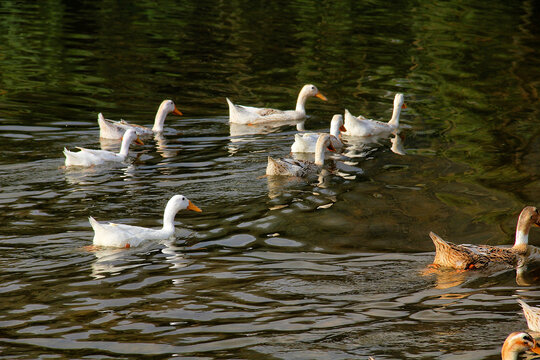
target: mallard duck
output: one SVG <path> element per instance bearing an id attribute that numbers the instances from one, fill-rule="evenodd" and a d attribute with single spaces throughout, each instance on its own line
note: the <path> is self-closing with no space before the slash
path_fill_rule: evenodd
<path id="1" fill-rule="evenodd" d="M 150 240 L 166 240 L 173 236 L 175 231 L 174 218 L 178 211 L 186 209 L 198 212 L 202 212 L 202 210 L 196 206 L 188 199 L 182 195 L 174 195 L 168 202 L 165 209 L 163 219 L 163 227 L 160 229 L 153 229 L 135 226 L 121 224 L 111 223 L 106 224 L 97 222 L 93 217 L 89 217 L 89 221 L 95 233 L 93 240 L 93 245 L 98 246 L 117 247 L 126 248 L 139 246 L 142 242 Z"/>
<path id="2" fill-rule="evenodd" d="M 101 112 L 98 115 L 98 122 L 100 129 L 100 137 L 108 139 L 120 139 L 125 131 L 130 128 L 135 130 L 139 136 L 146 137 L 151 136 L 155 133 L 159 133 L 163 132 L 164 121 L 169 113 L 172 113 L 178 115 L 184 115 L 176 107 L 172 100 L 164 100 L 160 105 L 156 114 L 153 128 L 151 129 L 140 125 L 130 124 L 124 120 L 116 121 L 105 119 Z"/>
<path id="3" fill-rule="evenodd" d="M 401 109 L 406 107 L 403 94 L 399 93 L 395 95 L 392 118 L 387 123 L 375 120 L 368 119 L 362 116 L 354 117 L 346 108 L 345 111 L 344 124 L 347 131 L 343 134 L 353 136 L 360 136 L 364 137 L 382 135 L 382 134 L 389 135 L 399 127 L 399 120 Z"/>
<path id="4" fill-rule="evenodd" d="M 291 147 L 291 152 L 300 153 L 314 153 L 316 148 L 316 144 L 319 137 L 322 133 L 302 133 L 300 134 L 295 134 L 295 140 Z M 341 151 L 343 144 L 341 140 L 341 131 L 347 131 L 343 124 L 343 116 L 339 114 L 335 114 L 332 119 L 330 126 L 330 138 L 333 146 L 337 151 Z"/>
<path id="5" fill-rule="evenodd" d="M 327 99 L 314 85 L 308 84 L 303 87 L 299 93 L 295 110 L 286 110 L 286 111 L 268 108 L 261 108 L 238 105 L 233 104 L 228 98 L 226 99 L 229 107 L 229 119 L 230 123 L 245 124 L 254 124 L 270 122 L 299 121 L 306 118 L 305 104 L 308 97 L 312 97 L 314 96 L 326 101 Z"/>
<path id="6" fill-rule="evenodd" d="M 532 225 L 540 226 L 540 215 L 537 208 L 532 206 L 527 206 L 521 211 L 517 225 L 514 245 L 510 248 L 504 248 L 487 245 L 458 245 L 444 240 L 432 232 L 429 234 L 434 243 L 436 250 L 435 258 L 432 265 L 450 267 L 463 270 L 484 268 L 491 263 L 500 263 L 515 266 L 517 265 L 521 256 L 527 255 L 528 251 L 528 234 Z"/>
<path id="7" fill-rule="evenodd" d="M 522 307 L 525 319 L 526 319 L 528 326 L 529 329 L 536 332 L 540 332 L 540 308 L 536 307 L 532 307 L 523 301 L 518 299 L 518 302 Z"/>
<path id="8" fill-rule="evenodd" d="M 335 151 L 332 145 L 329 134 L 321 134 L 317 141 L 315 155 L 315 162 L 282 158 L 284 159 L 274 159 L 269 156 L 268 159 L 268 163 L 266 171 L 266 175 L 280 175 L 287 176 L 304 177 L 317 172 L 320 170 L 324 163 L 325 151 L 327 148 L 332 151 Z"/>
<path id="9" fill-rule="evenodd" d="M 529 334 L 525 332 L 514 332 L 509 334 L 505 341 L 501 350 L 501 356 L 502 360 L 517 360 L 519 355 L 520 354 L 530 350 L 537 354 L 540 354 L 540 348 L 537 344 L 534 338 Z"/>
<path id="10" fill-rule="evenodd" d="M 128 129 L 125 133 L 122 139 L 121 149 L 118 154 L 111 151 L 103 150 L 94 150 L 78 147 L 79 152 L 68 151 L 65 147 L 63 152 L 66 158 L 65 163 L 65 167 L 74 166 L 80 166 L 87 167 L 102 164 L 108 162 L 121 162 L 125 160 L 128 154 L 130 144 L 134 141 L 138 144 L 142 145 L 144 144 L 133 129 Z"/>

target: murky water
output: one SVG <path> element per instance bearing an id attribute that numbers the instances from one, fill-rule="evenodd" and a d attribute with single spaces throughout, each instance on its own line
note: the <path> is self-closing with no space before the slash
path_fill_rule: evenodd
<path id="1" fill-rule="evenodd" d="M 515 297 L 525 298 L 533 305 L 540 305 L 539 269 L 532 265 L 525 274 L 503 269 L 488 273 L 424 272 L 435 251 L 427 233 L 431 230 L 454 242 L 512 244 L 517 215 L 524 205 L 538 205 L 539 174 L 538 97 L 540 72 L 538 6 L 535 2 L 359 2 L 302 1 L 257 3 L 203 1 L 124 4 L 111 1 L 80 3 L 54 1 L 23 4 L 11 0 L 0 3 L 0 294 L 0 359 L 127 359 L 131 358 L 182 359 L 367 359 L 496 359 L 508 332 L 527 329 Z M 240 104 L 292 108 L 301 85 L 314 82 L 330 101 L 308 100 L 306 129 L 325 131 L 333 114 L 349 111 L 378 119 L 389 119 L 394 93 L 404 92 L 408 106 L 400 120 L 409 127 L 401 133 L 405 156 L 391 152 L 389 139 L 366 145 L 349 138 L 345 153 L 326 162 L 332 172 L 308 180 L 263 178 L 267 155 L 287 156 L 296 130 L 288 125 L 260 135 L 229 127 L 225 96 Z M 97 113 L 150 126 L 160 101 L 171 97 L 186 116 L 168 116 L 164 135 L 132 149 L 129 163 L 84 169 L 63 169 L 63 147 L 118 148 L 118 144 L 98 141 Z M 177 216 L 177 239 L 136 248 L 87 250 L 94 236 L 87 217 L 159 228 L 163 209 L 172 194 L 186 194 L 203 212 L 180 212 Z M 540 245 L 540 232 L 531 231 L 531 244 Z"/>

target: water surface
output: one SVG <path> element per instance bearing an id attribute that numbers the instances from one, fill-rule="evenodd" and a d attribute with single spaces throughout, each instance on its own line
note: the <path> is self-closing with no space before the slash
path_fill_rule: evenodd
<path id="1" fill-rule="evenodd" d="M 60 1 L 29 3 L 5 1 L 0 5 L 0 213 L 0 274 L 3 311 L 0 317 L 0 357 L 7 359 L 143 359 L 367 359 L 496 359 L 507 333 L 527 329 L 515 297 L 540 306 L 538 268 L 532 264 L 524 273 L 504 269 L 487 273 L 425 272 L 434 254 L 429 230 L 455 242 L 512 245 L 517 215 L 525 205 L 536 205 L 539 185 L 538 78 L 539 10 L 535 2 L 407 2 L 301 1 L 254 3 L 201 1 L 124 4 L 111 1 L 73 3 Z M 333 114 L 344 110 L 381 120 L 389 120 L 394 93 L 403 91 L 408 106 L 400 120 L 409 127 L 400 133 L 406 156 L 391 152 L 389 138 L 367 145 L 349 138 L 345 154 L 333 154 L 327 164 L 332 172 L 308 180 L 263 178 L 267 156 L 287 156 L 296 129 L 287 125 L 263 134 L 243 134 L 229 127 L 225 96 L 240 104 L 292 109 L 299 90 L 304 83 L 315 83 L 330 101 L 308 99 L 306 129 L 325 131 Z M 185 117 L 168 116 L 163 135 L 133 149 L 128 163 L 87 169 L 63 169 L 63 147 L 118 148 L 118 143 L 100 142 L 96 114 L 150 126 L 160 101 L 172 98 Z M 176 239 L 137 248 L 88 250 L 93 235 L 87 217 L 159 228 L 164 206 L 173 194 L 184 194 L 204 211 L 178 213 Z M 530 243 L 539 245 L 540 234 L 533 229 Z"/>

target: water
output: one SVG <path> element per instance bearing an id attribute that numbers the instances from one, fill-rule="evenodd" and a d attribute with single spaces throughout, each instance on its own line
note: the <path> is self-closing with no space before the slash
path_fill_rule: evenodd
<path id="1" fill-rule="evenodd" d="M 538 205 L 538 78 L 539 8 L 534 2 L 362 2 L 300 1 L 261 3 L 202 1 L 183 2 L 50 2 L 24 3 L 4 0 L 0 6 L 0 199 L 1 359 L 130 359 L 134 358 L 179 359 L 367 359 L 495 359 L 508 332 L 527 329 L 515 297 L 540 305 L 536 267 L 523 274 L 504 269 L 486 273 L 424 272 L 435 251 L 427 232 L 433 231 L 454 242 L 511 244 L 517 215 L 526 204 Z M 388 138 L 367 146 L 350 141 L 345 155 L 333 155 L 328 164 L 335 173 L 307 180 L 265 178 L 266 156 L 287 156 L 296 129 L 285 126 L 267 134 L 240 134 L 229 127 L 225 96 L 240 104 L 292 108 L 301 85 L 314 82 L 330 101 L 308 100 L 308 130 L 326 130 L 333 114 L 349 109 L 353 114 L 388 120 L 394 94 L 403 91 L 408 106 L 400 120 L 411 127 L 402 132 L 405 157 L 391 151 Z M 164 136 L 133 149 L 129 163 L 83 170 L 63 169 L 63 147 L 117 148 L 119 144 L 99 143 L 96 113 L 149 126 L 160 101 L 171 97 L 185 116 L 168 116 Z M 88 250 L 93 235 L 87 217 L 158 228 L 167 199 L 178 193 L 188 196 L 203 212 L 177 214 L 177 239 L 136 248 Z M 531 243 L 537 245 L 540 234 L 532 229 Z"/>

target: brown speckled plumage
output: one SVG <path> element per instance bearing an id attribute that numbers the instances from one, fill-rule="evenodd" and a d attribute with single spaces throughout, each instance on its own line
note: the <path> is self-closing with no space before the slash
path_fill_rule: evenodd
<path id="1" fill-rule="evenodd" d="M 325 149 L 335 150 L 331 143 L 329 134 L 320 134 L 316 145 L 315 158 L 315 162 L 291 159 L 286 158 L 280 159 L 275 159 L 268 156 L 268 164 L 266 170 L 266 175 L 276 175 L 285 176 L 304 177 L 311 174 L 315 174 L 320 170 L 324 163 L 324 159 Z"/>
<path id="2" fill-rule="evenodd" d="M 436 256 L 432 264 L 459 269 L 480 269 L 485 267 L 492 263 L 504 263 L 515 266 L 519 259 L 519 254 L 512 248 L 501 248 L 485 245 L 460 245 L 445 241 L 437 235 L 430 231 L 430 236 L 436 248 Z"/>
<path id="3" fill-rule="evenodd" d="M 521 211 L 516 230 L 516 241 L 513 247 L 509 248 L 504 248 L 487 245 L 460 245 L 445 241 L 433 232 L 429 234 L 436 248 L 436 252 L 433 265 L 453 268 L 463 270 L 484 268 L 491 264 L 505 264 L 513 267 L 517 266 L 528 253 L 528 236 L 531 225 L 540 226 L 540 215 L 537 208 L 531 206 L 527 206 Z"/>
<path id="4" fill-rule="evenodd" d="M 268 163 L 266 171 L 267 175 L 280 175 L 287 176 L 304 177 L 316 173 L 320 170 L 320 166 L 318 166 L 312 162 L 308 161 L 290 159 L 286 158 L 280 159 L 275 159 L 268 156 Z"/>

